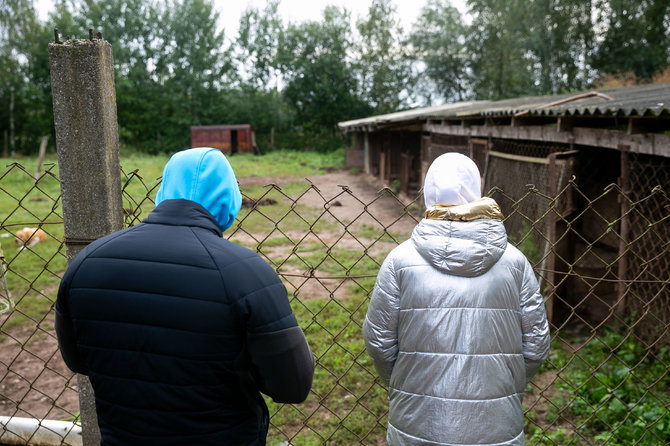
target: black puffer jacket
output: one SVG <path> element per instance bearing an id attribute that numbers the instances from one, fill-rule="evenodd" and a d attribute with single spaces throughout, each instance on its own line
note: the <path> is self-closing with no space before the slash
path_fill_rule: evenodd
<path id="1" fill-rule="evenodd" d="M 194 201 L 180 199 L 163 201 L 143 223 L 100 239 L 85 248 L 71 264 L 60 286 L 56 308 L 56 327 L 62 354 L 70 369 L 90 376 L 94 390 L 103 444 L 144 445 L 264 445 L 268 422 L 267 409 L 259 390 L 279 402 L 295 403 L 305 400 L 311 386 L 313 359 L 303 334 L 290 308 L 285 288 L 271 267 L 255 253 L 221 238 L 221 229 L 210 213 Z"/>

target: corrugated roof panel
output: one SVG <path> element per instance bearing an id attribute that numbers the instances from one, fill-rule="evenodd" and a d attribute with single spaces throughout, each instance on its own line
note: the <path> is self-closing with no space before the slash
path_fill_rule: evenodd
<path id="1" fill-rule="evenodd" d="M 670 83 L 643 85 L 613 89 L 595 90 L 591 92 L 507 99 L 499 101 L 481 101 L 461 102 L 432 107 L 421 108 L 395 113 L 370 117 L 351 121 L 342 122 L 338 125 L 343 128 L 390 123 L 395 123 L 417 119 L 482 117 L 491 116 L 512 116 L 522 112 L 528 115 L 551 116 L 567 115 L 580 116 L 658 116 L 670 114 Z"/>

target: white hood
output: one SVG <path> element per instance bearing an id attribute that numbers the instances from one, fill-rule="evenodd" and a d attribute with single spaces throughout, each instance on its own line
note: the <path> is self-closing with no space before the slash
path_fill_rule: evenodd
<path id="1" fill-rule="evenodd" d="M 467 222 L 423 219 L 414 229 L 411 239 L 417 252 L 430 264 L 437 269 L 453 275 L 471 277 L 480 275 L 486 272 L 498 261 L 505 251 L 507 244 L 506 232 L 501 221 L 496 219 L 483 219 Z"/>
<path id="2" fill-rule="evenodd" d="M 436 204 L 447 206 L 463 205 L 481 198 L 481 177 L 476 165 L 468 156 L 453 152 L 444 154 L 435 159 L 429 168 L 424 183 L 424 198 L 427 209 Z"/>

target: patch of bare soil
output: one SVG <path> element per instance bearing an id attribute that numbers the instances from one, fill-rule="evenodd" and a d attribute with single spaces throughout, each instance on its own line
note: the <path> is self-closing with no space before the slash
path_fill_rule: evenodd
<path id="1" fill-rule="evenodd" d="M 542 420 L 545 419 L 549 409 L 549 401 L 555 392 L 553 386 L 558 378 L 556 369 L 535 375 L 531 380 L 532 392 L 525 392 L 524 400 L 529 410 L 535 411 L 538 419 Z"/>
<path id="2" fill-rule="evenodd" d="M 547 432 L 552 432 L 562 430 L 574 441 L 570 444 L 582 444 L 578 436 L 573 438 L 578 423 L 573 417 L 566 414 L 565 407 L 561 406 L 565 402 L 561 402 L 569 399 L 568 395 L 561 395 L 562 390 L 556 385 L 565 378 L 560 377 L 560 370 L 547 370 L 532 377 L 530 384 L 533 391 L 526 391 L 524 398 L 524 405 L 530 411 L 536 413 L 531 416 L 532 423 L 541 428 Z M 582 344 L 575 344 L 566 346 L 574 353 L 579 350 Z M 558 415 L 550 416 L 550 411 Z M 548 423 L 548 419 L 554 420 Z"/>
<path id="3" fill-rule="evenodd" d="M 334 172 L 302 178 L 298 177 L 248 177 L 240 180 L 240 186 L 263 186 L 273 184 L 280 186 L 288 182 L 305 181 L 305 190 L 309 189 L 308 193 L 299 198 L 299 203 L 314 207 L 327 209 L 332 215 L 342 221 L 346 221 L 377 226 L 382 226 L 390 231 L 409 234 L 419 218 L 419 209 L 422 203 L 417 201 L 414 205 L 405 197 L 395 198 L 389 190 L 385 189 L 376 177 L 364 174 L 355 174 L 345 170 L 339 170 Z M 413 213 L 413 217 L 407 214 L 409 210 Z"/>
<path id="4" fill-rule="evenodd" d="M 55 333 L 52 319 L 50 324 L 41 323 L 40 328 L 20 328 L 0 337 L 0 415 L 45 419 L 69 419 L 79 411 L 76 377 L 65 365 L 59 352 Z"/>
<path id="5" fill-rule="evenodd" d="M 240 180 L 241 187 L 275 185 L 279 187 L 289 182 L 304 181 L 306 192 L 292 197 L 298 203 L 324 213 L 320 220 L 331 222 L 330 228 L 307 234 L 299 231 L 286 231 L 285 235 L 305 246 L 313 242 L 323 244 L 325 250 L 329 248 L 356 250 L 373 257 L 380 263 L 386 255 L 397 243 L 389 242 L 387 237 L 382 240 L 376 240 L 383 231 L 393 234 L 399 241 L 407 239 L 420 217 L 421 202 L 412 202 L 405 197 L 396 197 L 389 189 L 385 189 L 378 179 L 370 175 L 356 174 L 343 170 L 302 178 L 296 177 L 278 177 L 266 178 L 248 177 Z M 282 245 L 263 250 L 263 254 L 276 265 L 281 264 L 280 271 L 290 294 L 306 299 L 331 297 L 336 298 L 346 296 L 347 288 L 341 279 L 320 271 L 308 271 L 304 265 L 297 265 L 282 261 L 290 256 L 293 245 Z M 236 234 L 235 239 L 249 243 L 264 239 L 264 234 L 253 235 Z"/>

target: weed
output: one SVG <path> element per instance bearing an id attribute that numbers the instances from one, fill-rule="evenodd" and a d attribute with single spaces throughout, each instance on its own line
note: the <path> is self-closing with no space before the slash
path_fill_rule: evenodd
<path id="1" fill-rule="evenodd" d="M 631 334 L 621 334 L 609 329 L 604 333 L 589 340 L 578 348 L 576 354 L 567 348 L 563 340 L 559 338 L 554 340 L 550 357 L 543 370 L 558 370 L 559 377 L 554 388 L 562 394 L 552 396 L 550 409 L 544 421 L 551 424 L 560 418 L 570 417 L 575 428 L 575 433 L 586 438 L 594 438 L 598 444 L 629 444 L 650 445 L 670 443 L 670 413 L 667 408 L 670 403 L 670 375 L 667 370 L 670 359 L 670 350 L 666 345 L 655 352 L 647 348 Z M 530 434 L 553 441 L 549 434 L 535 430 Z"/>
<path id="2" fill-rule="evenodd" d="M 277 404 L 267 399 L 273 427 L 269 432 L 268 444 L 279 444 L 291 437 L 291 444 L 354 444 L 364 437 L 372 444 L 384 441 L 387 406 L 386 389 L 376 382 L 374 368 L 363 347 L 360 319 L 353 316 L 358 311 L 367 311 L 367 303 L 354 298 L 332 299 L 315 299 L 304 301 L 293 300 L 293 310 L 304 331 L 316 360 L 316 365 L 312 391 L 305 404 L 297 407 Z M 305 428 L 295 420 L 307 419 Z"/>

